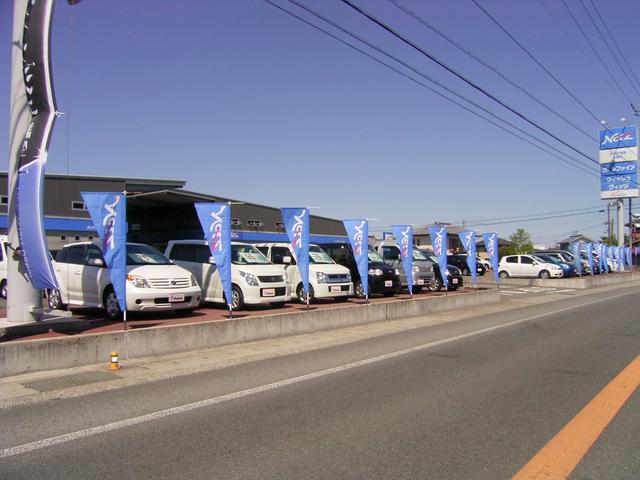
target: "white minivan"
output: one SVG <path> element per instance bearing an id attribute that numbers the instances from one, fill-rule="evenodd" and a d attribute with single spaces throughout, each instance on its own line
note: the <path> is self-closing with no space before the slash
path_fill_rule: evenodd
<path id="1" fill-rule="evenodd" d="M 341 265 L 336 264 L 328 254 L 318 246 L 312 244 L 309 248 L 309 266 L 310 302 L 315 298 L 333 298 L 337 301 L 346 301 L 353 293 L 353 286 L 349 269 Z M 265 243 L 255 245 L 273 264 L 283 265 L 286 270 L 288 284 L 293 296 L 295 295 L 299 302 L 306 303 L 306 295 L 304 291 L 299 271 L 294 258 L 291 243 Z"/>
<path id="2" fill-rule="evenodd" d="M 126 302 L 128 311 L 192 310 L 199 305 L 201 293 L 195 277 L 186 270 L 174 264 L 155 248 L 143 244 L 126 243 Z M 119 319 L 121 315 L 119 304 L 99 244 L 90 242 L 81 242 L 66 245 L 59 251 L 53 264 L 60 290 L 47 290 L 48 305 L 52 310 L 67 307 L 95 307 L 104 309 L 108 319 Z"/>
<path id="3" fill-rule="evenodd" d="M 241 309 L 244 304 L 270 304 L 275 307 L 281 306 L 291 298 L 285 276 L 284 268 L 280 265 L 273 265 L 254 245 L 237 242 L 231 242 L 232 306 L 234 310 Z M 166 256 L 179 265 L 191 272 L 197 279 L 202 289 L 202 300 L 209 302 L 225 303 L 223 288 L 214 259 L 211 255 L 210 248 L 205 240 L 174 240 L 169 242 L 165 252 Z"/>

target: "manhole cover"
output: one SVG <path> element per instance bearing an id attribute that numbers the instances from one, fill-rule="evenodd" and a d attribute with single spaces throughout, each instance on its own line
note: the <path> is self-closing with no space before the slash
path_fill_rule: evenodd
<path id="1" fill-rule="evenodd" d="M 94 383 L 113 380 L 117 379 L 121 377 L 112 373 L 97 371 L 99 372 L 90 372 L 38 380 L 31 382 L 23 383 L 24 387 L 36 390 L 42 392 L 57 390 Z"/>

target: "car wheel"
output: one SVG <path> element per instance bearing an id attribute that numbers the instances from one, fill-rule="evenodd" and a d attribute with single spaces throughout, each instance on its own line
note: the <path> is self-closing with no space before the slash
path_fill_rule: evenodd
<path id="1" fill-rule="evenodd" d="M 241 310 L 244 306 L 244 302 L 243 295 L 241 290 L 238 286 L 234 285 L 232 287 L 232 294 L 231 309 L 235 311 L 236 310 Z"/>
<path id="2" fill-rule="evenodd" d="M 438 277 L 434 278 L 434 282 L 430 285 L 429 290 L 433 292 L 438 292 L 442 290 L 443 286 L 442 280 Z"/>
<path id="3" fill-rule="evenodd" d="M 4 281 L 0 282 L 0 297 L 4 299 L 8 298 L 7 297 L 7 282 L 6 280 L 2 280 Z"/>
<path id="4" fill-rule="evenodd" d="M 307 302 L 307 295 L 305 291 L 302 283 L 300 283 L 296 289 L 296 293 L 299 303 L 304 304 L 308 303 Z M 309 303 L 312 303 L 314 299 L 314 293 L 313 288 L 311 284 L 309 284 Z"/>
<path id="5" fill-rule="evenodd" d="M 505 279 L 509 278 L 509 273 L 505 271 L 500 271 L 499 274 L 499 278 Z"/>
<path id="6" fill-rule="evenodd" d="M 66 306 L 63 304 L 61 296 L 60 291 L 56 289 L 48 289 L 47 292 L 47 301 L 48 305 L 51 310 L 63 310 Z"/>
<path id="7" fill-rule="evenodd" d="M 548 279 L 550 278 L 550 274 L 549 271 L 545 270 L 542 270 L 539 274 L 539 278 L 544 279 Z"/>
<path id="8" fill-rule="evenodd" d="M 103 304 L 105 311 L 107 319 L 112 320 L 120 320 L 122 316 L 122 312 L 117 298 L 115 292 L 112 287 L 108 287 L 103 296 Z"/>
<path id="9" fill-rule="evenodd" d="M 360 299 L 364 299 L 366 297 L 366 293 L 364 289 L 364 287 L 361 281 L 357 281 L 354 288 L 355 294 L 355 296 Z"/>

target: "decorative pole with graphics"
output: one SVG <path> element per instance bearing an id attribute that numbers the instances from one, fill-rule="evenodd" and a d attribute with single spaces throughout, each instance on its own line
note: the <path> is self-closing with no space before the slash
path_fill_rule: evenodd
<path id="1" fill-rule="evenodd" d="M 368 219 L 355 219 L 351 220 L 342 220 L 351 246 L 360 278 L 360 285 L 354 283 L 354 293 L 358 296 L 357 289 L 361 288 L 365 298 L 365 304 L 368 304 L 369 293 L 368 280 L 368 250 L 369 246 L 368 241 Z"/>
<path id="2" fill-rule="evenodd" d="M 476 232 L 473 230 L 466 230 L 459 232 L 459 238 L 467 255 L 467 265 L 474 284 L 474 288 L 477 292 L 478 285 L 477 278 L 477 269 L 476 246 Z"/>
<path id="3" fill-rule="evenodd" d="M 400 255 L 407 280 L 408 291 L 412 300 L 413 296 L 413 225 L 393 225 L 391 226 L 396 242 L 400 249 Z"/>
<path id="4" fill-rule="evenodd" d="M 306 309 L 309 309 L 310 298 L 311 294 L 309 282 L 309 207 L 298 207 L 296 208 L 281 208 L 281 213 L 282 217 L 288 237 L 292 246 L 293 252 L 298 268 L 306 298 Z"/>

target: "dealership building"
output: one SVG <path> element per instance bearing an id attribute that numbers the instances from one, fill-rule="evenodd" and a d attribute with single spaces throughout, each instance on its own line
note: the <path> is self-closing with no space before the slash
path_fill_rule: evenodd
<path id="1" fill-rule="evenodd" d="M 58 174 L 46 174 L 44 188 L 44 223 L 49 249 L 57 250 L 67 243 L 91 240 L 97 237 L 95 228 L 86 209 L 81 195 L 82 191 L 109 192 L 127 192 L 128 241 L 146 243 L 163 250 L 168 241 L 174 239 L 202 239 L 204 236 L 193 204 L 197 202 L 240 202 L 236 200 L 184 190 L 186 181 Z M 232 240 L 252 242 L 283 241 L 288 242 L 279 208 L 246 202 L 235 204 L 231 206 Z M 310 215 L 310 242 L 333 241 L 346 241 L 346 233 L 341 220 Z M 0 172 L 0 231 L 7 232 L 8 185 L 6 172 Z"/>

